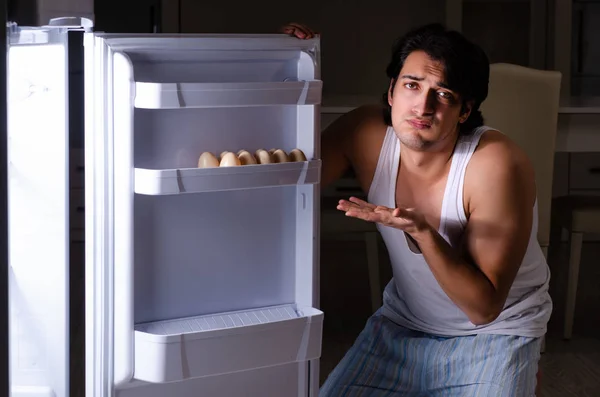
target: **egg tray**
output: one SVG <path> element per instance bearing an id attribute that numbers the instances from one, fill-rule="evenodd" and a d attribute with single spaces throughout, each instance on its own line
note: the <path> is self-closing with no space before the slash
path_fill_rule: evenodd
<path id="1" fill-rule="evenodd" d="M 321 161 L 317 159 L 301 162 L 249 165 L 230 167 L 198 168 L 164 169 L 159 170 L 139 168 L 134 169 L 134 193 L 148 195 L 170 195 L 261 188 L 296 185 L 315 184 L 320 183 Z"/>
<path id="2" fill-rule="evenodd" d="M 303 151 L 297 148 L 293 149 L 288 153 L 282 149 L 275 148 L 268 151 L 264 149 L 259 149 L 252 153 L 243 149 L 236 153 L 229 151 L 222 152 L 218 158 L 213 152 L 203 152 L 200 156 L 198 162 L 198 168 L 210 168 L 228 166 L 235 166 L 248 165 L 265 164 L 289 162 L 298 162 L 307 161 L 306 157 Z"/>

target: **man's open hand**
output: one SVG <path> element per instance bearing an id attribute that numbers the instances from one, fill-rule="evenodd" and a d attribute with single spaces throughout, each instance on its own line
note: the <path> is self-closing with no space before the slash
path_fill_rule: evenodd
<path id="1" fill-rule="evenodd" d="M 349 216 L 367 221 L 381 224 L 385 226 L 392 227 L 402 230 L 410 235 L 414 235 L 429 229 L 430 227 L 423 215 L 413 209 L 391 208 L 383 206 L 377 206 L 352 196 L 349 200 L 340 200 L 337 209 L 345 212 L 346 216 Z"/>

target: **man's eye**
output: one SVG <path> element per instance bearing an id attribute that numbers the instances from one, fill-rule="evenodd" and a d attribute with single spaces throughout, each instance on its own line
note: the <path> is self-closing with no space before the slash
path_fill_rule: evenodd
<path id="1" fill-rule="evenodd" d="M 450 93 L 446 92 L 440 92 L 439 95 L 440 96 L 445 99 L 452 99 L 452 95 Z"/>
<path id="2" fill-rule="evenodd" d="M 405 83 L 404 86 L 409 89 L 413 89 L 416 88 L 416 84 L 411 82 L 407 83 Z"/>

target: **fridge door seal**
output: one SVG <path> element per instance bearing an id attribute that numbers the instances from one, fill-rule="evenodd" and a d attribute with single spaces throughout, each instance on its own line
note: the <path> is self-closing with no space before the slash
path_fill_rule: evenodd
<path id="1" fill-rule="evenodd" d="M 85 191 L 86 265 L 86 395 L 97 397 L 108 397 L 113 395 L 114 372 L 113 297 L 113 246 L 112 235 L 113 225 L 112 180 L 113 176 L 112 159 L 112 133 L 107 133 L 112 127 L 110 122 L 112 106 L 110 102 L 112 86 L 109 82 L 112 76 L 109 65 L 110 49 L 102 40 L 98 39 L 92 34 L 87 34 L 84 41 L 85 51 L 85 173 L 86 187 Z"/>

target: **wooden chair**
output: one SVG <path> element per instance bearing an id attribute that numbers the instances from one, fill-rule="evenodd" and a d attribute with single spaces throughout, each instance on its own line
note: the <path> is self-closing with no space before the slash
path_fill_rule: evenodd
<path id="1" fill-rule="evenodd" d="M 552 189 L 554 169 L 555 147 L 560 96 L 561 72 L 538 70 L 517 65 L 503 63 L 491 64 L 488 97 L 481 107 L 486 124 L 504 132 L 525 151 L 532 162 L 535 171 L 538 206 L 538 231 L 537 236 L 544 255 L 548 258 L 551 230 Z M 536 395 L 540 396 L 541 370 L 536 375 L 537 382 Z M 545 337 L 542 341 L 542 353 L 545 348 Z"/>

